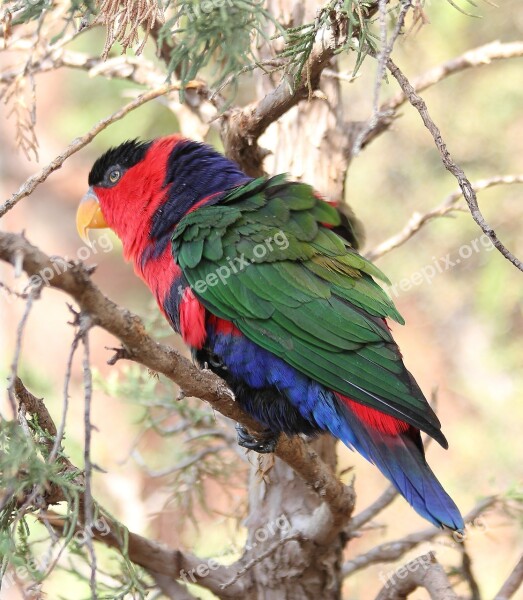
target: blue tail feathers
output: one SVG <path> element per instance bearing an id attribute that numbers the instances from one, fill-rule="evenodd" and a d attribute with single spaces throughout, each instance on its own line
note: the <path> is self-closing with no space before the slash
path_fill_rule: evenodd
<path id="1" fill-rule="evenodd" d="M 356 450 L 380 469 L 412 507 L 423 517 L 438 527 L 445 526 L 453 530 L 464 530 L 464 522 L 459 510 L 454 502 L 445 491 L 426 462 L 419 432 L 413 428 L 406 432 L 394 436 L 384 434 L 363 424 L 350 409 L 334 401 L 338 419 L 329 419 L 327 426 L 331 433 Z"/>

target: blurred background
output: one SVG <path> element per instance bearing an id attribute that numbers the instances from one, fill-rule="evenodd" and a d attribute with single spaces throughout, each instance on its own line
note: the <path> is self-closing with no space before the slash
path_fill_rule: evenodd
<path id="1" fill-rule="evenodd" d="M 468 212 L 435 220 L 405 244 L 376 261 L 392 282 L 391 294 L 407 324 L 392 327 L 408 366 L 427 395 L 436 394 L 438 413 L 450 445 L 448 452 L 433 443 L 428 450 L 429 462 L 464 513 L 483 497 L 498 493 L 513 502 L 523 498 L 523 275 L 487 244 Z M 217 417 L 207 405 L 185 399 L 172 410 L 174 390 L 135 366 L 105 364 L 111 353 L 107 348 L 119 344 L 98 328 L 91 333 L 91 348 L 96 384 L 93 406 L 93 461 L 105 471 L 94 476 L 94 496 L 132 530 L 176 547 L 191 548 L 198 554 L 232 561 L 245 536 L 240 523 L 245 510 L 245 487 L 249 458 L 232 450 L 208 458 L 203 472 L 196 464 L 162 477 L 155 474 L 185 459 L 194 449 L 184 438 L 149 427 L 155 416 L 161 416 L 163 428 L 176 429 L 176 424 L 195 417 L 212 427 Z M 440 82 L 422 94 L 452 154 L 472 181 L 498 175 L 523 174 L 523 58 L 516 58 L 464 71 Z M 456 187 L 456 180 L 444 169 L 430 135 L 413 109 L 406 104 L 391 129 L 372 142 L 351 164 L 348 174 L 346 199 L 366 227 L 365 253 L 401 230 L 415 212 L 425 213 L 440 204 Z M 150 138 L 179 131 L 178 119 L 160 100 L 142 107 L 106 130 L 3 218 L 2 230 L 26 233 L 29 240 L 50 255 L 84 258 L 75 226 L 75 208 L 87 188 L 87 176 L 93 162 L 105 149 L 131 137 Z M 523 9 L 520 0 L 503 0 L 498 7 L 482 2 L 473 10 L 482 18 L 468 17 L 441 0 L 425 5 L 430 23 L 397 41 L 393 57 L 409 78 L 478 46 L 496 40 L 505 42 L 523 40 Z M 93 123 L 117 109 L 136 90 L 130 83 L 89 77 L 85 72 L 62 69 L 37 76 L 37 125 L 40 165 L 46 164 L 75 137 L 84 133 Z M 63 378 L 73 332 L 64 294 L 47 288 L 32 312 L 24 338 L 20 370 L 29 389 L 44 400 L 57 422 L 61 413 Z M 467 530 L 466 546 L 485 599 L 495 593 L 516 562 L 522 547 L 521 513 L 495 509 Z M 118 240 L 105 233 L 105 241 L 97 245 L 85 262 L 98 265 L 93 279 L 110 298 L 142 316 L 156 334 L 183 351 L 181 343 L 163 323 L 149 293 L 122 258 Z M 485 216 L 507 248 L 523 259 L 523 185 L 503 185 L 481 192 L 478 199 Z M 347 560 L 377 545 L 427 526 L 400 498 L 377 519 L 378 525 L 347 545 Z M 0 199 L 8 198 L 39 165 L 27 159 L 14 145 L 14 124 L 0 104 Z M 340 470 L 352 468 L 343 479 L 356 477 L 357 511 L 365 507 L 387 486 L 386 480 L 360 457 L 339 446 Z M 65 447 L 75 465 L 83 464 L 83 402 L 81 356 L 75 357 Z M 367 119 L 372 111 L 375 65 L 369 58 L 355 81 L 342 85 L 343 97 L 350 119 Z M 0 292 L 0 377 L 7 378 L 23 303 Z M 383 576 L 405 561 L 376 566 L 351 577 L 343 596 L 346 600 L 371 598 L 383 584 Z M 462 545 L 445 542 L 426 544 L 445 563 L 455 562 Z M 57 571 L 48 588 L 51 599 L 65 586 L 80 586 L 71 574 Z M 101 46 L 103 33 L 94 31 L 71 46 L 84 52 Z M 253 101 L 251 77 L 242 78 L 236 102 Z M 0 279 L 21 289 L 26 281 L 13 281 L 12 269 L 0 262 Z M 382 87 L 382 100 L 398 92 L 394 80 Z M 343 69 L 352 70 L 352 60 L 342 59 Z M 0 69 L 7 68 L 6 59 L 0 52 Z M 9 589 L 0 598 L 18 598 Z M 218 145 L 218 136 L 212 132 L 208 141 Z"/>

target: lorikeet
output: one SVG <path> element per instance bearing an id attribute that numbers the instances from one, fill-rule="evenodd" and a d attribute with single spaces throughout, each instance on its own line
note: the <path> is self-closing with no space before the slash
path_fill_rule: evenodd
<path id="1" fill-rule="evenodd" d="M 426 463 L 420 434 L 423 430 L 446 448 L 447 444 L 439 422 L 412 375 L 407 370 L 387 324 L 387 319 L 404 323 L 390 299 L 373 278 L 388 281 L 381 271 L 357 252 L 351 222 L 323 200 L 308 185 L 287 180 L 286 176 L 254 179 L 247 177 L 236 164 L 207 146 L 175 135 L 147 142 L 129 141 L 108 151 L 96 161 L 89 175 L 89 190 L 78 208 L 77 225 L 83 238 L 89 228 L 111 227 L 122 241 L 124 254 L 152 291 L 165 317 L 189 346 L 196 360 L 224 378 L 243 407 L 267 428 L 264 439 L 254 439 L 240 426 L 238 435 L 241 445 L 262 452 L 272 452 L 278 433 L 311 435 L 328 431 L 377 466 L 420 515 L 436 525 L 460 530 L 464 525 L 459 511 Z"/>

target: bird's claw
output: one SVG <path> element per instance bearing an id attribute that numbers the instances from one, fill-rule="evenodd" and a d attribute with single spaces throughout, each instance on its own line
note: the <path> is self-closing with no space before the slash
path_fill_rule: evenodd
<path id="1" fill-rule="evenodd" d="M 237 423 L 236 426 L 238 444 L 242 447 L 262 454 L 274 452 L 278 441 L 279 436 L 274 434 L 271 430 L 267 430 L 267 433 L 260 439 L 251 435 L 243 425 Z"/>

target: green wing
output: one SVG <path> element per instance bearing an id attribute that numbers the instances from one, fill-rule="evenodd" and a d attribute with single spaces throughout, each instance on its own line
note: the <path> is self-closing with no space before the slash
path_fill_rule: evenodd
<path id="1" fill-rule="evenodd" d="M 328 228 L 339 226 L 340 218 L 337 210 L 316 197 L 310 186 L 286 181 L 285 175 L 269 179 L 259 179 L 237 188 L 221 199 L 219 204 L 200 208 L 184 217 L 177 226 L 172 239 L 174 256 L 197 297 L 212 314 L 233 322 L 249 339 L 278 356 L 306 375 L 332 389 L 366 405 L 406 421 L 442 440 L 439 422 L 409 372 L 405 369 L 398 349 L 383 319 L 390 318 L 403 324 L 403 320 L 390 299 L 372 277 L 389 282 L 379 269 L 360 255 L 344 240 Z"/>

